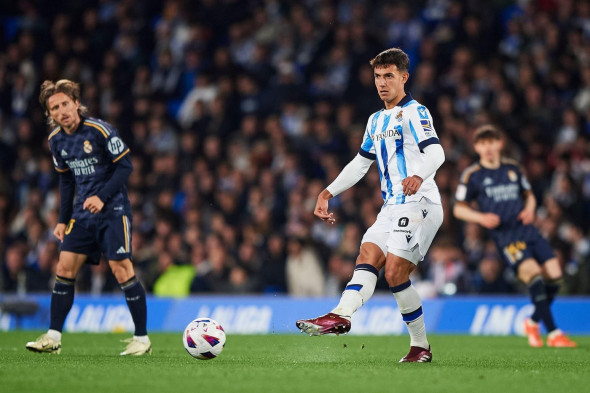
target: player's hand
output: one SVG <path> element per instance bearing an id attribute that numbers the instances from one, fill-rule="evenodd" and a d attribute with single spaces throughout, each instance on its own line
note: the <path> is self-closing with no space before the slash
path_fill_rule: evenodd
<path id="1" fill-rule="evenodd" d="M 414 175 L 412 176 L 404 178 L 401 183 L 403 187 L 403 192 L 406 196 L 410 196 L 416 194 L 416 193 L 419 189 L 420 188 L 423 181 L 423 180 L 420 176 Z"/>
<path id="2" fill-rule="evenodd" d="M 524 225 L 528 225 L 532 224 L 535 218 L 535 211 L 532 209 L 528 209 L 526 208 L 521 211 L 517 217 Z"/>
<path id="3" fill-rule="evenodd" d="M 501 222 L 501 221 L 500 217 L 496 214 L 492 213 L 482 213 L 481 216 L 479 224 L 483 226 L 488 229 L 493 229 L 499 226 Z"/>
<path id="4" fill-rule="evenodd" d="M 318 197 L 314 211 L 314 215 L 327 223 L 334 224 L 335 220 L 333 213 L 328 213 L 328 201 L 331 196 L 328 192 L 329 198 L 325 193 L 325 189 Z"/>
<path id="5" fill-rule="evenodd" d="M 83 210 L 89 210 L 92 214 L 96 214 L 100 212 L 104 206 L 104 204 L 98 196 L 94 195 L 86 199 L 83 205 Z"/>
<path id="6" fill-rule="evenodd" d="M 53 232 L 54 236 L 61 242 L 63 242 L 67 225 L 64 223 L 58 223 L 55 228 Z"/>

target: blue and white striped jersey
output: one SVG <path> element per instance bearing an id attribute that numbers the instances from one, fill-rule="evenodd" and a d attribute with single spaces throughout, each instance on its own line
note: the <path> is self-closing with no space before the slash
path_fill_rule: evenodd
<path id="1" fill-rule="evenodd" d="M 423 181 L 422 185 L 416 194 L 409 196 L 404 195 L 401 183 L 404 178 L 414 175 L 425 161 L 425 156 L 422 152 L 425 147 L 431 144 L 438 144 L 439 140 L 435 131 L 430 113 L 427 108 L 416 101 L 408 93 L 393 109 L 383 109 L 370 116 L 367 125 L 359 154 L 370 159 L 377 160 L 381 184 L 381 191 L 385 204 L 401 204 L 418 201 L 424 196 L 435 203 L 441 203 L 440 193 L 434 179 L 434 174 Z"/>

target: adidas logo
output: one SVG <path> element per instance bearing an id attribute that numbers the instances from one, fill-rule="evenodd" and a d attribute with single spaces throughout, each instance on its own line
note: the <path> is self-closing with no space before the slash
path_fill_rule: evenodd
<path id="1" fill-rule="evenodd" d="M 127 253 L 124 247 L 122 245 L 117 251 L 116 253 L 119 254 L 123 254 Z"/>
<path id="2" fill-rule="evenodd" d="M 61 156 L 64 157 L 68 155 L 68 154 L 63 148 L 61 151 Z"/>

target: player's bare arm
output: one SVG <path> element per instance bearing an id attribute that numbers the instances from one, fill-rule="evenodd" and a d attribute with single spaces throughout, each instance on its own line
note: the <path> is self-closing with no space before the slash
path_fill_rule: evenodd
<path id="1" fill-rule="evenodd" d="M 478 211 L 474 209 L 464 202 L 456 202 L 453 211 L 454 216 L 459 219 L 464 221 L 471 222 L 479 224 L 488 229 L 493 229 L 499 226 L 501 222 L 500 218 L 497 214 L 493 213 L 483 213 Z"/>
<path id="2" fill-rule="evenodd" d="M 533 193 L 529 190 L 524 193 L 525 197 L 525 205 L 523 209 L 519 214 L 517 218 L 525 225 L 529 225 L 533 223 L 535 218 L 536 200 Z"/>
<path id="3" fill-rule="evenodd" d="M 336 179 L 325 189 L 319 194 L 314 211 L 314 215 L 326 222 L 332 224 L 336 221 L 332 213 L 328 213 L 328 200 L 348 189 L 358 182 L 367 172 L 373 161 L 357 154 L 343 169 Z"/>
<path id="4" fill-rule="evenodd" d="M 333 213 L 328 213 L 328 202 L 333 196 L 329 191 L 325 189 L 319 194 L 314 211 L 314 215 L 327 223 L 334 224 L 335 220 Z"/>

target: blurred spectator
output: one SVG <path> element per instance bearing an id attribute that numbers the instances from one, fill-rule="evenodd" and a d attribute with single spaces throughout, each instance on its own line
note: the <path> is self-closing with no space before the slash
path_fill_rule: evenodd
<path id="1" fill-rule="evenodd" d="M 304 244 L 303 238 L 293 237 L 288 240 L 288 251 L 286 263 L 286 278 L 288 291 L 289 295 L 301 297 L 304 296 L 322 296 L 324 293 L 324 275 L 322 267 L 319 260 L 314 251 Z"/>
<path id="2" fill-rule="evenodd" d="M 474 278 L 474 288 L 477 293 L 488 294 L 503 294 L 515 292 L 514 286 L 506 280 L 503 273 L 504 271 L 503 261 L 494 256 L 486 256 L 480 261 L 478 271 Z"/>

